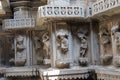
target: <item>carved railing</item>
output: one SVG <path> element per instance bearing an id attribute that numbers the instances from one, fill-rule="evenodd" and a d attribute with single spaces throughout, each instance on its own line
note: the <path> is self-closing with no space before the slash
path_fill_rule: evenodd
<path id="1" fill-rule="evenodd" d="M 25 18 L 21 19 L 5 19 L 3 22 L 3 29 L 9 29 L 22 28 L 31 28 L 35 27 L 36 23 L 34 18 Z"/>
<path id="2" fill-rule="evenodd" d="M 106 11 L 114 8 L 120 6 L 120 0 L 99 0 L 95 2 L 92 7 L 92 13 L 93 15 Z"/>
<path id="3" fill-rule="evenodd" d="M 63 18 L 70 17 L 85 17 L 85 8 L 84 7 L 76 6 L 50 6 L 46 5 L 48 6 L 43 6 L 39 7 L 38 13 L 39 15 L 39 17 L 47 17 L 45 18 L 50 17 L 59 17 Z M 62 4 L 62 3 L 61 2 L 61 4 Z"/>

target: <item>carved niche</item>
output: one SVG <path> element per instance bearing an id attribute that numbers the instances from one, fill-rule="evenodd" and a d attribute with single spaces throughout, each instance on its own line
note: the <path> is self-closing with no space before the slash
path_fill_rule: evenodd
<path id="1" fill-rule="evenodd" d="M 45 51 L 44 62 L 44 64 L 50 65 L 51 63 L 51 59 L 50 55 L 51 57 L 50 44 L 50 36 L 48 31 L 44 31 L 42 35 L 43 50 Z"/>
<path id="2" fill-rule="evenodd" d="M 89 58 L 90 60 L 90 44 L 89 46 L 90 40 L 89 29 L 89 25 L 85 24 L 86 25 L 77 23 L 76 24 L 74 23 L 70 25 L 73 27 L 71 27 L 72 37 L 72 42 L 74 43 L 72 43 L 74 47 L 73 46 L 74 59 L 74 63 L 75 65 L 83 67 L 88 66 L 88 65 L 90 61 Z"/>
<path id="3" fill-rule="evenodd" d="M 112 30 L 113 42 L 114 56 L 113 62 L 114 66 L 119 67 L 120 67 L 120 26 L 118 25 L 117 25 L 113 27 Z"/>
<path id="4" fill-rule="evenodd" d="M 56 61 L 55 61 L 57 69 L 58 68 L 69 68 L 70 64 L 70 60 L 68 59 L 70 59 L 69 54 L 70 56 L 69 51 L 69 34 L 68 25 L 66 23 L 62 22 L 61 23 L 57 23 L 56 32 L 55 30 L 56 36 L 56 53 L 57 51 L 56 56 Z"/>
<path id="5" fill-rule="evenodd" d="M 44 51 L 45 49 L 46 56 L 45 57 L 46 59 L 50 59 L 50 43 L 49 32 L 44 32 L 42 36 L 43 48 Z"/>
<path id="6" fill-rule="evenodd" d="M 27 56 L 26 51 L 26 45 L 24 44 L 26 44 L 25 40 L 25 36 L 21 35 L 17 35 L 15 39 L 15 46 L 16 44 L 15 49 L 16 47 L 15 51 L 15 55 L 16 53 L 15 58 L 15 64 L 18 66 L 24 66 L 26 62 L 26 54 Z"/>
<path id="7" fill-rule="evenodd" d="M 79 56 L 79 62 L 80 66 L 87 66 L 88 62 L 88 59 L 86 55 L 87 55 L 88 47 L 88 30 L 78 29 L 77 33 L 76 34 L 77 37 L 80 43 L 80 47 Z"/>
<path id="8" fill-rule="evenodd" d="M 50 45 L 50 41 L 49 32 L 46 30 L 42 30 L 44 31 L 37 30 L 39 31 L 34 31 L 34 38 L 33 36 L 34 41 L 33 41 L 34 43 L 35 57 L 36 62 L 35 60 L 36 63 L 42 65 L 40 64 L 45 65 L 50 65 L 51 64 L 50 55 L 51 57 Z"/>
<path id="9" fill-rule="evenodd" d="M 112 49 L 111 38 L 111 34 L 110 29 L 109 31 L 107 26 L 105 27 L 101 27 L 100 30 L 100 34 L 99 32 L 100 36 L 100 40 L 101 50 L 101 56 L 100 57 L 102 65 L 110 65 L 112 62 L 113 55 L 112 54 Z"/>
<path id="10" fill-rule="evenodd" d="M 43 50 L 43 46 L 42 48 L 43 45 L 41 36 L 41 32 L 39 31 L 34 31 L 33 40 L 34 47 L 35 57 L 35 64 L 43 64 L 43 57 L 44 59 Z"/>

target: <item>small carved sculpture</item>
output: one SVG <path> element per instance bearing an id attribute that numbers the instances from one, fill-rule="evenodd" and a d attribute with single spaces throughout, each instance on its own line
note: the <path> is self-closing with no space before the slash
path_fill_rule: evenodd
<path id="1" fill-rule="evenodd" d="M 79 51 L 80 55 L 80 56 L 78 60 L 79 60 L 80 67 L 81 66 L 87 66 L 88 64 L 88 57 L 87 59 L 86 55 L 88 48 L 87 35 L 88 31 L 83 30 L 85 31 L 79 30 L 78 29 L 77 36 L 80 42 L 80 53 Z"/>
<path id="2" fill-rule="evenodd" d="M 119 54 L 120 48 L 120 27 L 118 26 L 116 26 L 112 28 L 112 32 L 114 37 L 115 42 L 116 50 L 117 53 L 115 54 Z"/>
<path id="3" fill-rule="evenodd" d="M 42 41 L 44 45 L 43 48 L 45 50 L 46 54 L 45 58 L 46 56 L 46 59 L 50 59 L 50 43 L 49 39 L 50 41 L 48 32 L 45 32 L 42 37 Z"/>
<path id="4" fill-rule="evenodd" d="M 40 37 L 37 35 L 35 36 L 34 37 L 34 41 L 35 53 L 37 54 L 35 54 L 37 62 L 37 64 L 39 64 L 43 63 L 43 57 L 44 55 L 42 53 L 42 44 L 43 46 L 41 39 L 40 41 Z"/>
<path id="5" fill-rule="evenodd" d="M 116 51 L 115 52 L 116 56 L 115 54 L 113 61 L 114 66 L 119 67 L 120 67 L 120 26 L 118 25 L 117 25 L 112 28 L 112 32 L 114 39 L 114 41 L 115 45 L 114 43 Z"/>
<path id="6" fill-rule="evenodd" d="M 26 60 L 26 53 L 24 52 L 26 48 L 24 44 L 24 37 L 20 35 L 18 35 L 16 39 L 16 58 L 15 62 L 16 60 L 16 65 L 17 65 L 21 66 L 25 64 Z"/>
<path id="7" fill-rule="evenodd" d="M 60 48 L 62 53 L 66 54 L 68 51 L 68 35 L 59 35 L 57 36 L 58 48 Z"/>
<path id="8" fill-rule="evenodd" d="M 17 42 L 16 43 L 17 51 L 21 51 L 25 49 L 25 47 L 24 42 L 23 44 L 24 38 L 22 36 L 18 36 L 16 40 Z"/>
<path id="9" fill-rule="evenodd" d="M 85 57 L 88 46 L 87 40 L 87 36 L 86 33 L 80 32 L 78 32 L 77 35 L 80 41 L 80 57 Z"/>

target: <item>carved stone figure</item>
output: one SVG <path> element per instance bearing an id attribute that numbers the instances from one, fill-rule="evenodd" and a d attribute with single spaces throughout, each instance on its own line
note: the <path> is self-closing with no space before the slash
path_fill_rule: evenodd
<path id="1" fill-rule="evenodd" d="M 68 35 L 59 35 L 57 36 L 58 48 L 60 48 L 62 53 L 65 54 L 68 52 Z"/>
<path id="2" fill-rule="evenodd" d="M 80 66 L 87 66 L 88 62 L 88 58 L 86 56 L 86 52 L 87 54 L 88 47 L 87 34 L 89 32 L 85 31 L 79 30 L 78 29 L 77 36 L 80 42 L 80 50 L 79 55 L 80 53 L 79 62 Z"/>
<path id="3" fill-rule="evenodd" d="M 101 56 L 100 57 L 102 65 L 109 65 L 113 62 L 112 61 L 113 56 L 111 52 L 112 52 L 111 49 L 112 49 L 111 46 L 111 36 L 110 32 L 107 27 L 102 27 L 100 30 L 100 36 L 101 50 Z"/>
<path id="4" fill-rule="evenodd" d="M 114 50 L 115 55 L 113 61 L 114 66 L 119 67 L 120 67 L 120 26 L 118 24 L 116 27 L 115 25 L 112 29 L 112 33 L 113 35 L 112 36 L 114 37 L 114 41 L 113 44 L 114 42 L 114 46 L 115 52 Z"/>
<path id="5" fill-rule="evenodd" d="M 16 65 L 23 66 L 21 65 L 25 65 L 26 59 L 26 55 L 25 51 L 26 47 L 24 44 L 24 37 L 22 35 L 18 35 L 16 38 L 16 58 L 15 62 L 16 60 Z"/>
<path id="6" fill-rule="evenodd" d="M 43 48 L 45 50 L 46 56 L 45 55 L 46 59 L 50 59 L 50 41 L 48 40 L 50 40 L 48 32 L 45 32 L 42 37 L 42 41 L 44 45 Z"/>
<path id="7" fill-rule="evenodd" d="M 80 32 L 79 31 L 77 35 L 80 41 L 80 57 L 85 57 L 87 49 L 88 49 L 87 37 L 86 33 Z"/>
<path id="8" fill-rule="evenodd" d="M 34 43 L 35 51 L 36 61 L 37 59 L 37 64 L 39 64 L 43 63 L 43 57 L 44 55 L 42 53 L 42 45 L 43 47 L 42 41 L 41 41 L 39 36 L 35 36 L 34 39 Z"/>

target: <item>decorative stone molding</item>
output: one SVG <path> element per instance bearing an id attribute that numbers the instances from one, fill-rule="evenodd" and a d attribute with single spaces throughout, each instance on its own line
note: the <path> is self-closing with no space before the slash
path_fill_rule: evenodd
<path id="1" fill-rule="evenodd" d="M 100 0 L 96 1 L 94 4 L 93 2 L 92 9 L 93 10 L 92 13 L 94 15 L 96 15 L 101 13 L 104 12 L 109 11 L 113 9 L 115 10 L 119 8 L 120 4 L 120 1 L 118 0 Z M 108 13 L 109 13 L 110 12 L 108 12 Z"/>
<path id="2" fill-rule="evenodd" d="M 36 25 L 35 19 L 33 18 L 25 18 L 21 19 L 5 19 L 3 22 L 3 29 L 13 29 L 26 28 L 34 28 Z"/>
<path id="3" fill-rule="evenodd" d="M 43 70 L 39 70 L 41 78 L 43 79 L 41 80 L 49 80 L 47 79 L 52 80 L 56 80 L 63 79 L 61 80 L 66 79 L 71 79 L 69 80 L 76 79 L 87 79 L 89 77 L 89 73 L 87 72 L 89 72 L 88 68 L 79 68 L 77 69 L 53 69 Z"/>
<path id="4" fill-rule="evenodd" d="M 120 70 L 113 67 L 109 68 L 109 67 L 104 68 L 102 67 L 98 67 L 94 70 L 96 70 L 97 78 L 97 80 L 119 80 L 120 78 L 119 73 L 120 75 Z"/>
<path id="5" fill-rule="evenodd" d="M 14 67 L 12 68 L 7 68 L 6 71 L 5 76 L 8 77 L 24 77 L 37 76 L 38 74 L 36 68 L 32 68 L 22 67 Z"/>
<path id="6" fill-rule="evenodd" d="M 85 16 L 85 8 L 84 7 L 76 6 L 55 6 L 48 5 L 44 6 L 40 6 L 38 10 L 38 13 L 39 17 L 44 18 L 45 18 L 49 17 L 47 18 L 52 17 L 58 17 L 62 18 L 69 17 L 79 17 L 84 18 Z"/>

